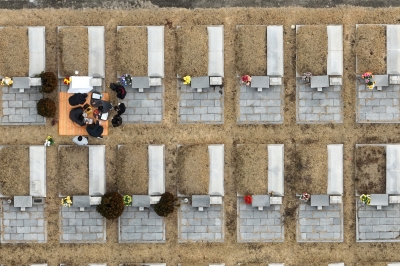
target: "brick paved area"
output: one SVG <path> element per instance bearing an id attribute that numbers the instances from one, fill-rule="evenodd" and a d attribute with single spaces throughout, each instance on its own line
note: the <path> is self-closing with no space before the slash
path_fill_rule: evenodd
<path id="1" fill-rule="evenodd" d="M 357 123 L 398 123 L 400 120 L 399 85 L 391 85 L 382 89 L 382 91 L 379 91 L 375 88 L 371 90 L 367 88 L 364 83 L 357 83 L 357 120 L 356 118 Z"/>
<path id="2" fill-rule="evenodd" d="M 45 219 L 45 205 L 35 205 L 30 208 L 26 208 L 27 211 L 21 212 L 20 208 L 15 208 L 10 204 L 3 200 L 2 203 L 2 210 L 3 208 L 1 223 L 1 243 L 47 243 L 47 223 Z"/>
<path id="3" fill-rule="evenodd" d="M 283 123 L 283 97 L 284 93 L 283 86 L 272 86 L 267 89 L 263 89 L 263 92 L 258 92 L 256 88 L 252 88 L 248 86 L 242 84 L 240 87 L 239 110 L 240 113 L 238 119 L 238 123 L 276 123 L 278 124 Z"/>
<path id="4" fill-rule="evenodd" d="M 301 78 L 296 78 L 296 91 L 297 95 L 296 99 L 297 103 L 297 123 L 343 123 L 343 106 L 341 92 L 341 86 L 331 86 L 328 88 L 323 88 L 323 92 L 319 92 L 316 88 L 311 88 L 310 85 L 305 85 Z"/>
<path id="5" fill-rule="evenodd" d="M 43 98 L 43 93 L 39 93 L 39 88 L 34 87 L 27 89 L 23 92 L 19 92 L 19 89 L 14 89 L 7 87 L 2 87 L 2 112 L 1 125 L 25 125 L 29 124 L 38 125 L 44 125 L 46 122 L 45 118 L 37 114 L 37 110 L 36 105 L 38 101 Z"/>
<path id="6" fill-rule="evenodd" d="M 191 207 L 191 205 L 181 201 L 181 205 L 178 214 L 178 242 L 192 242 L 190 241 L 198 242 L 224 242 L 224 216 L 223 205 L 212 205 L 208 208 L 204 208 L 204 211 L 200 211 L 196 208 Z"/>
<path id="7" fill-rule="evenodd" d="M 261 211 L 254 207 L 245 204 L 242 197 L 239 197 L 237 205 L 238 207 L 238 220 L 237 224 L 238 236 L 238 242 L 283 242 L 284 238 L 284 231 L 282 211 L 281 205 L 273 205 Z"/>
<path id="8" fill-rule="evenodd" d="M 138 207 L 126 207 L 122 215 L 119 219 L 119 243 L 140 242 L 165 242 L 165 223 L 163 217 L 158 216 L 154 211 L 153 207 L 147 208 L 143 211 L 139 211 Z"/>
<path id="9" fill-rule="evenodd" d="M 389 204 L 389 206 L 382 206 L 382 210 L 377 210 L 376 206 L 369 206 L 364 204 L 360 202 L 359 197 L 357 197 L 356 204 L 357 209 L 356 218 L 356 242 L 400 242 L 400 204 Z"/>
<path id="10" fill-rule="evenodd" d="M 182 85 L 179 89 L 179 114 L 178 118 L 180 123 L 208 123 L 223 124 L 223 88 L 218 87 L 206 89 L 203 89 L 203 92 L 195 92 L 188 86 Z"/>
<path id="11" fill-rule="evenodd" d="M 61 207 L 60 216 L 60 243 L 102 243 L 106 242 L 106 219 L 101 216 L 96 210 L 96 206 L 92 206 L 89 208 L 87 208 L 83 211 L 79 211 L 79 208 L 75 207 Z"/>
<path id="12" fill-rule="evenodd" d="M 323 207 L 323 210 L 317 210 L 317 207 L 310 206 L 309 202 L 307 203 L 301 203 L 299 207 L 298 213 L 297 230 L 297 242 L 343 242 L 343 208 L 342 204 L 332 204 L 327 207 Z"/>
<path id="13" fill-rule="evenodd" d="M 144 90 L 144 92 L 138 92 L 138 89 L 127 88 L 127 93 L 125 99 L 118 101 L 124 103 L 126 107 L 125 113 L 121 116 L 123 120 L 123 123 L 161 123 L 163 116 L 163 87 L 159 86 L 160 87 L 152 87 Z"/>

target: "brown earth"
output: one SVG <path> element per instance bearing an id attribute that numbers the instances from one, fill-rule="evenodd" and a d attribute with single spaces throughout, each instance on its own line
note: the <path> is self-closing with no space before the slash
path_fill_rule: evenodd
<path id="1" fill-rule="evenodd" d="M 384 146 L 359 146 L 356 150 L 356 169 L 355 186 L 357 194 L 386 194 L 386 151 Z"/>
<path id="2" fill-rule="evenodd" d="M 368 8 L 344 6 L 337 8 L 316 9 L 306 8 L 250 8 L 204 9 L 98 10 L 43 9 L 0 10 L 1 26 L 38 25 L 46 26 L 46 69 L 57 73 L 57 26 L 104 25 L 106 46 L 106 84 L 114 81 L 117 73 L 116 29 L 118 25 L 165 25 L 165 49 L 164 110 L 163 123 L 154 125 L 125 124 L 120 127 L 110 129 L 110 135 L 101 140 L 90 138 L 90 144 L 106 144 L 106 157 L 107 191 L 116 191 L 117 155 L 117 144 L 165 144 L 166 172 L 166 190 L 175 193 L 177 189 L 176 163 L 177 145 L 206 144 L 225 144 L 225 189 L 224 204 L 225 234 L 223 243 L 178 243 L 177 211 L 166 218 L 166 244 L 118 244 L 118 221 L 107 221 L 107 242 L 103 244 L 59 244 L 59 216 L 60 206 L 58 185 L 59 181 L 57 155 L 58 145 L 72 144 L 71 137 L 57 135 L 57 126 L 51 126 L 51 119 L 43 126 L 0 126 L 0 145 L 42 145 L 49 134 L 54 137 L 57 145 L 47 148 L 47 206 L 46 211 L 48 239 L 46 244 L 0 245 L 0 264 L 13 265 L 26 265 L 30 263 L 47 263 L 52 266 L 68 261 L 75 265 L 94 263 L 107 263 L 111 266 L 115 266 L 121 263 L 164 262 L 170 265 L 197 263 L 205 265 L 209 263 L 224 263 L 228 266 L 234 266 L 240 263 L 264 264 L 281 262 L 288 266 L 307 264 L 318 266 L 336 262 L 344 262 L 346 266 L 371 265 L 375 262 L 400 261 L 397 243 L 355 243 L 355 143 L 400 143 L 400 124 L 356 124 L 355 119 L 356 98 L 355 87 L 356 71 L 355 24 L 398 24 L 400 8 Z M 285 145 L 285 196 L 283 200 L 285 215 L 285 239 L 283 243 L 238 243 L 236 222 L 237 216 L 237 202 L 235 178 L 234 148 L 238 143 L 253 144 L 272 144 L 280 143 Z M 291 25 L 314 25 L 343 24 L 344 37 L 343 115 L 345 121 L 341 124 L 296 124 L 295 81 L 296 35 Z M 333 143 L 344 143 L 344 243 L 296 243 L 296 209 L 299 202 L 296 196 L 296 144 L 307 145 L 312 140 L 324 146 Z M 236 25 L 284 25 L 284 123 L 280 125 L 237 125 L 238 86 L 236 74 L 235 46 Z M 200 124 L 177 124 L 178 95 L 176 85 L 176 38 L 175 27 L 179 25 L 189 27 L 196 25 L 224 25 L 225 76 L 224 81 L 224 125 Z M 57 101 L 57 91 L 47 95 Z M 113 92 L 112 101 L 117 100 Z"/>
<path id="3" fill-rule="evenodd" d="M 7 27 L 0 29 L 0 75 L 11 77 L 27 77 L 29 73 L 29 51 L 28 32 L 27 28 L 12 27 L 10 28 Z"/>
<path id="4" fill-rule="evenodd" d="M 78 70 L 80 76 L 84 76 L 88 75 L 88 58 L 89 54 L 88 49 L 89 46 L 88 41 L 88 29 L 85 27 L 69 27 L 65 28 L 59 28 L 59 49 L 61 61 L 60 68 L 60 74 L 63 76 L 69 76 L 74 75 L 75 71 Z"/>
<path id="5" fill-rule="evenodd" d="M 1 194 L 8 196 L 18 196 L 29 195 L 30 191 L 30 176 L 29 171 L 30 167 L 29 160 L 29 146 L 6 146 L 0 149 L 0 190 Z"/>
<path id="6" fill-rule="evenodd" d="M 377 74 L 386 74 L 387 70 L 386 63 L 386 55 L 387 51 L 386 40 L 386 26 L 380 25 L 358 25 L 356 32 L 356 42 L 357 64 L 357 73 L 362 74 L 368 71 Z"/>

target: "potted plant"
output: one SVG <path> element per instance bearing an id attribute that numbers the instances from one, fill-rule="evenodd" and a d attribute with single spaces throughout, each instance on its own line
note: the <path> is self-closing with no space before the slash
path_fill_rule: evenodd
<path id="1" fill-rule="evenodd" d="M 243 75 L 241 78 L 241 83 L 247 85 L 245 86 L 249 86 L 251 83 L 252 78 L 251 77 L 250 75 Z"/>
<path id="2" fill-rule="evenodd" d="M 372 72 L 365 72 L 362 76 L 361 75 L 362 79 L 364 79 L 367 88 L 372 90 L 375 86 L 376 82 L 373 80 L 374 76 L 373 77 Z"/>
<path id="3" fill-rule="evenodd" d="M 370 205 L 371 200 L 371 196 L 368 194 L 362 194 L 360 197 L 361 202 L 362 202 L 367 205 Z"/>
<path id="4" fill-rule="evenodd" d="M 243 197 L 244 201 L 244 203 L 248 205 L 252 204 L 252 196 L 251 195 L 247 195 Z"/>
<path id="5" fill-rule="evenodd" d="M 309 193 L 305 192 L 303 192 L 300 197 L 299 199 L 305 202 L 307 202 L 311 197 L 311 195 Z"/>

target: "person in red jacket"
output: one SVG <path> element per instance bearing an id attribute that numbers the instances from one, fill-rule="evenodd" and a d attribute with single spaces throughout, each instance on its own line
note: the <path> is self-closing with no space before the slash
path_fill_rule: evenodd
<path id="1" fill-rule="evenodd" d="M 119 84 L 114 83 L 110 83 L 110 86 L 111 90 L 115 91 L 117 94 L 117 98 L 122 99 L 124 99 L 126 95 L 126 91 L 125 87 Z"/>

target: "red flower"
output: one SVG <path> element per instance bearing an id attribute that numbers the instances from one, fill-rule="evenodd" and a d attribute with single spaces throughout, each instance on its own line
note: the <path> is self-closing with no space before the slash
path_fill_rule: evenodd
<path id="1" fill-rule="evenodd" d="M 252 202 L 252 196 L 250 195 L 246 195 L 245 197 L 244 195 L 244 200 L 245 204 L 251 204 Z"/>

